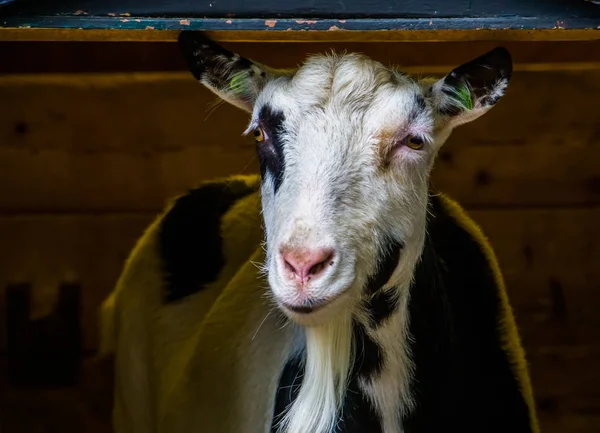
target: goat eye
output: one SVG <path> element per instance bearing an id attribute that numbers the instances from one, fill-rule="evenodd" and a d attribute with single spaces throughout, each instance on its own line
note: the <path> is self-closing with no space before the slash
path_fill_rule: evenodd
<path id="1" fill-rule="evenodd" d="M 418 150 L 422 149 L 424 145 L 424 141 L 421 139 L 417 137 L 412 136 L 408 136 L 407 138 L 406 136 L 405 142 L 406 146 L 414 150 Z"/>
<path id="2" fill-rule="evenodd" d="M 259 127 L 254 130 L 254 136 L 257 142 L 263 142 L 265 139 L 265 134 L 262 128 Z"/>

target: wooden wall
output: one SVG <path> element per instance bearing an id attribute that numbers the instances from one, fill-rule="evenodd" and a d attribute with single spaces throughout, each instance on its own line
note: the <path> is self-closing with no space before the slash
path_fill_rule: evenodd
<path id="1" fill-rule="evenodd" d="M 96 311 L 100 302 L 110 292 L 131 246 L 168 198 L 207 178 L 257 170 L 252 143 L 241 137 L 247 116 L 225 104 L 212 111 L 213 96 L 167 60 L 177 58 L 172 47 L 156 47 L 156 58 L 147 44 L 119 70 L 119 61 L 126 57 L 128 47 L 97 47 L 80 62 L 75 54 L 81 45 L 52 45 L 40 50 L 40 44 L 0 47 L 8 58 L 0 70 L 13 73 L 0 76 L 0 317 L 7 317 L 6 286 L 29 282 L 33 286 L 31 319 L 43 319 L 53 312 L 60 283 L 76 283 L 81 289 L 82 369 L 78 385 L 40 390 L 8 385 L 6 374 L 0 381 L 6 388 L 1 401 L 2 425 L 6 433 L 109 432 L 105 394 L 111 390 L 102 370 L 90 359 L 97 347 Z M 505 98 L 486 116 L 456 130 L 441 153 L 433 175 L 433 185 L 459 200 L 479 223 L 490 238 L 498 254 L 527 353 L 544 433 L 592 433 L 600 430 L 600 266 L 600 118 L 598 113 L 600 66 L 588 62 L 600 56 L 600 44 L 540 45 L 512 45 L 518 67 Z M 349 45 L 385 62 L 402 60 L 407 69 L 442 73 L 451 65 L 467 60 L 496 45 L 492 43 L 415 44 Z M 307 52 L 323 51 L 329 47 L 316 44 L 239 44 L 238 50 L 281 67 L 298 64 Z M 0 321 L 0 366 L 7 364 L 7 320 Z M 62 61 L 44 65 L 39 55 L 51 62 L 53 54 Z"/>

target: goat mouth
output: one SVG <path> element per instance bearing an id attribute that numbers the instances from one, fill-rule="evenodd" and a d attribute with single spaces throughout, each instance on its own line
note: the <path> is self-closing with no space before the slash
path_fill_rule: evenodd
<path id="1" fill-rule="evenodd" d="M 298 314 L 305 315 L 318 311 L 331 304 L 345 293 L 345 290 L 331 297 L 326 298 L 315 301 L 307 302 L 303 304 L 298 305 L 294 305 L 283 302 L 280 303 L 284 308 L 294 313 Z"/>
<path id="2" fill-rule="evenodd" d="M 286 303 L 281 304 L 287 309 L 295 313 L 302 314 L 308 314 L 313 312 L 323 307 L 326 304 L 321 304 L 301 305 L 297 306 L 288 304 Z"/>

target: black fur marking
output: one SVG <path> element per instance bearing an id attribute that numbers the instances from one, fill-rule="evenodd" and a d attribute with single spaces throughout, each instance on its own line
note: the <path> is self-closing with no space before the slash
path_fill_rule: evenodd
<path id="1" fill-rule="evenodd" d="M 422 95 L 418 94 L 415 97 L 415 103 L 417 107 L 415 111 L 418 111 L 416 112 L 420 113 L 425 110 L 426 110 L 427 106 L 425 99 Z"/>
<path id="2" fill-rule="evenodd" d="M 285 169 L 285 162 L 282 139 L 283 127 L 285 117 L 281 111 L 274 111 L 268 104 L 261 108 L 259 115 L 259 121 L 261 125 L 265 130 L 269 139 L 262 142 L 257 142 L 257 152 L 259 160 L 262 179 L 264 181 L 267 171 L 272 175 L 274 182 L 274 191 L 277 192 L 282 183 Z"/>
<path id="3" fill-rule="evenodd" d="M 409 122 L 413 122 L 425 111 L 427 107 L 426 102 L 422 95 L 420 94 L 415 94 L 414 101 L 415 106 L 411 112 L 410 116 L 409 117 Z"/>
<path id="4" fill-rule="evenodd" d="M 378 415 L 374 408 L 359 387 L 358 382 L 359 377 L 368 379 L 381 370 L 382 358 L 381 350 L 368 336 L 361 325 L 354 323 L 354 338 L 357 338 L 357 357 L 354 363 L 354 367 L 343 405 L 341 417 L 334 433 L 382 433 L 382 428 Z M 299 393 L 304 373 L 304 359 L 299 356 L 289 360 L 284 368 L 280 378 L 275 400 L 274 411 L 271 433 L 276 433 L 278 425 L 286 411 L 296 399 Z"/>
<path id="5" fill-rule="evenodd" d="M 382 433 L 382 426 L 378 415 L 371 403 L 360 389 L 356 380 L 353 380 L 349 385 L 342 410 L 343 414 L 342 418 L 337 426 L 336 433 Z"/>
<path id="6" fill-rule="evenodd" d="M 365 302 L 365 309 L 369 315 L 370 321 L 370 325 L 374 330 L 381 325 L 386 320 L 387 320 L 398 307 L 398 296 L 395 290 L 385 290 L 387 291 L 380 290 L 373 295 L 369 300 Z"/>
<path id="7" fill-rule="evenodd" d="M 428 233 L 422 259 L 415 270 L 415 281 L 411 291 L 409 310 L 411 338 L 410 346 L 415 369 L 412 393 L 417 407 L 403 422 L 406 433 L 422 433 L 436 431 L 448 431 L 502 433 L 500 432 L 530 433 L 529 412 L 502 346 L 498 320 L 500 315 L 500 304 L 493 274 L 487 260 L 476 241 L 447 214 L 436 197 L 431 197 L 432 213 L 436 216 L 428 223 Z"/>
<path id="8" fill-rule="evenodd" d="M 366 294 L 372 294 L 381 289 L 383 285 L 387 283 L 398 264 L 400 257 L 400 255 L 404 245 L 400 242 L 393 240 L 391 240 L 388 247 L 379 263 L 378 270 L 375 274 L 370 277 L 367 283 L 366 290 Z"/>
<path id="9" fill-rule="evenodd" d="M 159 252 L 162 261 L 165 289 L 164 298 L 166 303 L 175 302 L 201 290 L 208 284 L 216 280 L 225 262 L 223 254 L 220 227 L 222 217 L 236 201 L 254 192 L 250 186 L 242 181 L 208 183 L 179 198 L 164 217 L 161 223 L 158 236 Z"/>
<path id="10" fill-rule="evenodd" d="M 356 353 L 354 361 L 354 365 L 352 375 L 361 377 L 364 379 L 370 379 L 380 374 L 384 363 L 384 355 L 383 351 L 379 345 L 369 337 L 363 325 L 355 321 L 353 324 L 353 338 Z"/>

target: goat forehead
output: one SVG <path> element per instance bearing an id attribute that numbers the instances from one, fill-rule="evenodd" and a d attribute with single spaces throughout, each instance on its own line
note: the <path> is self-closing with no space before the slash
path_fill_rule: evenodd
<path id="1" fill-rule="evenodd" d="M 300 67 L 292 78 L 273 81 L 261 99 L 263 103 L 271 103 L 286 112 L 287 117 L 305 118 L 309 116 L 319 117 L 319 112 L 325 111 L 329 122 L 334 121 L 337 117 L 341 120 L 348 116 L 358 120 L 362 114 L 385 115 L 387 111 L 396 112 L 396 116 L 402 116 L 404 111 L 409 111 L 415 103 L 415 95 L 419 93 L 419 88 L 415 81 L 401 73 L 385 67 L 380 63 L 358 54 L 334 55 L 336 54 L 313 56 Z"/>

